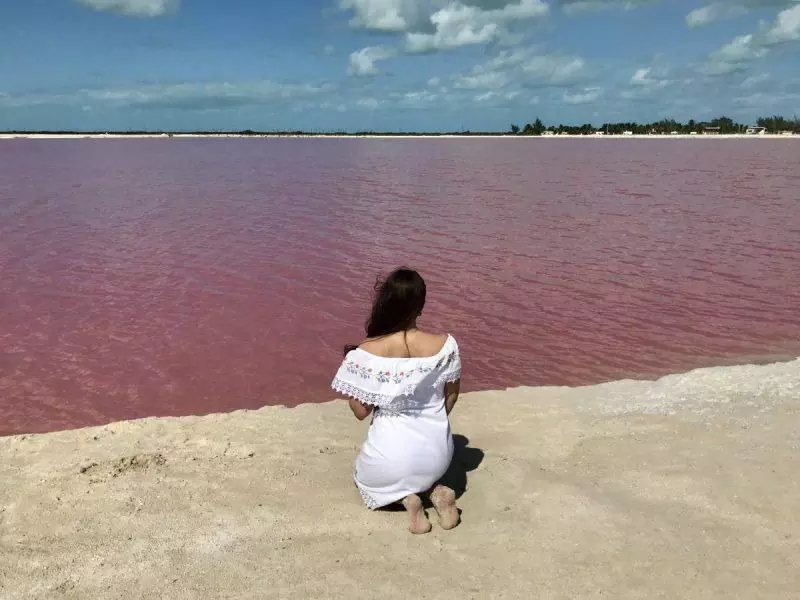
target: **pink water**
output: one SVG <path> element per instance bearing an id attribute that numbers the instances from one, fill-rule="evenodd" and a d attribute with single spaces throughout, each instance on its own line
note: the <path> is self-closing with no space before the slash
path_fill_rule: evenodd
<path id="1" fill-rule="evenodd" d="M 430 284 L 423 326 L 452 332 L 461 343 L 466 389 L 528 385 L 577 385 L 631 376 L 650 377 L 704 366 L 800 353 L 800 146 L 788 141 L 505 140 L 155 139 L 125 140 L 5 141 L 0 151 L 0 434 L 45 431 L 152 415 L 181 415 L 330 400 L 329 384 L 345 342 L 358 342 L 374 277 L 401 263 L 419 268 Z"/>

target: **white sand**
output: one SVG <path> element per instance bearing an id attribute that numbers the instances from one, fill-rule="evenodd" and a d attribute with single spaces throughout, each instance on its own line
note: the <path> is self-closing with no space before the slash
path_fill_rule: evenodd
<path id="1" fill-rule="evenodd" d="M 404 513 L 366 511 L 350 480 L 351 466 L 367 426 L 354 420 L 342 402 L 200 417 L 149 419 L 75 431 L 0 439 L 0 598 L 198 598 L 709 598 L 796 598 L 800 592 L 800 359 L 789 363 L 707 369 L 651 382 L 619 382 L 583 388 L 532 388 L 464 395 L 454 414 L 454 431 L 470 439 L 456 463 L 468 472 L 468 488 L 459 501 L 464 521 L 456 530 L 415 537 L 406 532 Z"/>
<path id="2" fill-rule="evenodd" d="M 172 138 L 309 138 L 332 139 L 459 139 L 500 139 L 515 140 L 566 139 L 667 139 L 720 140 L 743 139 L 769 139 L 800 140 L 800 135 L 785 135 L 779 134 L 753 135 L 738 134 L 724 135 L 690 135 L 686 134 L 674 135 L 590 135 L 533 136 L 495 135 L 454 135 L 450 134 L 434 135 L 375 135 L 369 134 L 361 135 L 269 134 L 257 134 L 246 136 L 232 133 L 212 134 L 187 134 L 175 133 Z M 168 134 L 16 134 L 0 133 L 0 140 L 21 139 L 102 139 L 169 138 Z"/>

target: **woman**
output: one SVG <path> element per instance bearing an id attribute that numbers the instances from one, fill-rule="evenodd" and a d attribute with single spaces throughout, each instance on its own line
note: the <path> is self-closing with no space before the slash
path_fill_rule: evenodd
<path id="1" fill-rule="evenodd" d="M 349 397 L 349 406 L 358 420 L 373 415 L 368 435 L 355 464 L 354 480 L 367 507 L 374 510 L 401 501 L 410 516 L 409 530 L 416 534 L 428 533 L 432 528 L 418 494 L 428 492 L 443 529 L 452 529 L 460 521 L 453 490 L 438 483 L 447 470 L 453 457 L 453 442 L 448 417 L 459 396 L 461 365 L 457 343 L 452 336 L 424 332 L 416 327 L 425 303 L 426 286 L 421 276 L 414 270 L 400 267 L 376 285 L 376 295 L 366 327 L 366 340 L 359 346 L 345 347 L 345 358 L 332 383 L 335 390 Z"/>

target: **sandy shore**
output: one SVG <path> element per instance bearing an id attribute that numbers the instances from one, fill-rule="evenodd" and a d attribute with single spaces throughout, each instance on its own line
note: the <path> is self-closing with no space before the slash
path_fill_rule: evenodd
<path id="1" fill-rule="evenodd" d="M 463 525 L 448 533 L 439 529 L 419 538 L 404 532 L 404 513 L 366 511 L 350 481 L 351 466 L 367 426 L 354 420 L 342 402 L 199 417 L 142 420 L 68 432 L 0 438 L 0 598 L 440 598 L 796 598 L 800 582 L 800 360 L 763 366 L 718 367 L 648 382 L 624 381 L 582 388 L 529 388 L 464 395 L 452 418 L 459 446 L 452 477 L 462 492 Z"/>
<path id="2" fill-rule="evenodd" d="M 474 135 L 325 135 L 305 134 L 301 135 L 285 134 L 263 134 L 246 136 L 237 134 L 176 134 L 172 138 L 310 138 L 333 139 L 486 139 L 528 140 L 549 139 L 555 140 L 574 139 L 667 139 L 720 140 L 743 139 L 769 139 L 800 140 L 800 135 L 789 135 L 771 134 L 754 136 L 742 134 L 728 135 L 626 135 L 548 136 Z M 111 139 L 160 138 L 169 139 L 169 134 L 14 134 L 0 133 L 0 140 L 23 139 Z"/>

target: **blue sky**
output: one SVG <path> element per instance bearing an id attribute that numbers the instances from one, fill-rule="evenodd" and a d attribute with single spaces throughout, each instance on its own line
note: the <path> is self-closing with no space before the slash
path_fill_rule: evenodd
<path id="1" fill-rule="evenodd" d="M 701 120 L 724 114 L 745 122 L 760 115 L 800 113 L 800 0 L 295 0 L 0 0 L 0 129 L 112 129 L 501 130 L 540 117 L 547 123 L 574 123 L 628 120 L 650 121 L 666 117 Z"/>

